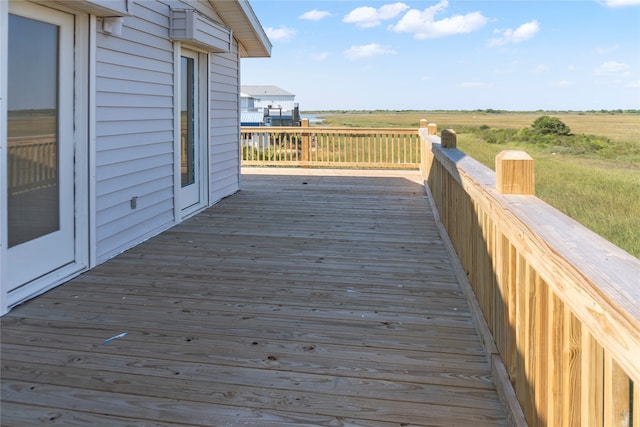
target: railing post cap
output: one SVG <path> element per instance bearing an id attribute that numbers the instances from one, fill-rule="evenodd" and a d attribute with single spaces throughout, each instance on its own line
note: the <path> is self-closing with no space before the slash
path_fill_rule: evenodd
<path id="1" fill-rule="evenodd" d="M 504 194 L 535 195 L 535 177 L 534 162 L 532 156 L 521 150 L 502 150 L 495 158 L 496 189 L 499 193 Z"/>
<path id="2" fill-rule="evenodd" d="M 428 120 L 426 119 L 421 119 L 420 122 L 420 128 L 424 128 L 428 127 Z"/>
<path id="3" fill-rule="evenodd" d="M 496 156 L 496 160 L 534 160 L 529 154 L 522 150 L 503 150 Z"/>
<path id="4" fill-rule="evenodd" d="M 456 148 L 457 144 L 457 137 L 456 132 L 452 129 L 444 129 L 441 133 L 441 144 L 442 148 Z"/>

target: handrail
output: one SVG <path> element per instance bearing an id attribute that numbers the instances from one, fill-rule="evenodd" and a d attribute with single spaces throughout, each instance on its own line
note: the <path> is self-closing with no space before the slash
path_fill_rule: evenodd
<path id="1" fill-rule="evenodd" d="M 420 156 L 420 141 L 417 129 L 413 128 L 350 128 L 328 127 L 306 127 L 303 120 L 303 127 L 241 127 L 241 155 L 243 166 L 278 166 L 379 168 L 418 169 Z"/>
<path id="2" fill-rule="evenodd" d="M 640 261 L 532 195 L 533 173 L 532 160 L 522 153 L 502 153 L 497 157 L 496 173 L 455 148 L 455 132 L 443 131 L 441 139 L 421 128 L 422 150 L 422 174 L 494 339 L 497 359 L 505 368 L 519 404 L 529 425 L 566 426 L 581 425 L 598 426 L 629 425 L 640 426 Z"/>
<path id="3" fill-rule="evenodd" d="M 56 137 L 53 133 L 44 135 L 33 135 L 22 137 L 8 137 L 7 181 L 8 193 L 11 196 L 27 191 L 44 188 L 56 185 L 57 178 Z"/>

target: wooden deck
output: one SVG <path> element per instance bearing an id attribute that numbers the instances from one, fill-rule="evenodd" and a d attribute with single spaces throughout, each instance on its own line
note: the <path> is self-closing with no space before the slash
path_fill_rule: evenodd
<path id="1" fill-rule="evenodd" d="M 2 364 L 1 425 L 6 427 L 43 425 L 154 426 L 176 425 L 281 427 L 286 426 L 485 426 L 508 425 L 472 317 L 436 228 L 418 172 L 364 172 L 254 169 L 244 171 L 242 191 L 217 205 L 66 284 L 9 312 L 2 320 L 1 352 Z M 123 332 L 126 336 L 103 342 Z"/>

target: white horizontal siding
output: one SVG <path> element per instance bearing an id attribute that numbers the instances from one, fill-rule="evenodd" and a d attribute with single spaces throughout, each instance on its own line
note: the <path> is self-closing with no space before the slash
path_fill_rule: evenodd
<path id="1" fill-rule="evenodd" d="M 121 135 L 142 134 L 154 132 L 170 132 L 172 128 L 171 124 L 165 119 L 150 120 L 133 116 L 127 120 L 102 122 L 96 127 L 96 134 L 99 136 L 112 136 Z M 104 147 L 107 149 L 111 149 L 111 147 Z M 133 146 L 137 145 L 137 141 L 136 141 Z M 164 138 L 165 141 L 170 138 Z"/>
<path id="2" fill-rule="evenodd" d="M 166 113 L 166 109 L 161 107 L 160 108 L 152 107 L 141 109 L 122 107 L 101 107 L 99 110 L 99 115 L 104 122 L 117 121 L 126 121 L 133 114 L 137 114 L 140 119 L 145 120 L 161 120 L 165 119 Z"/>
<path id="3" fill-rule="evenodd" d="M 97 262 L 103 261 L 173 224 L 173 148 L 173 108 L 174 104 L 173 69 L 173 44 L 168 38 L 168 7 L 156 1 L 135 2 L 134 15 L 126 17 L 122 35 L 118 37 L 98 34 L 96 58 L 96 238 Z M 136 210 L 131 207 L 131 198 L 136 198 Z"/>
<path id="4" fill-rule="evenodd" d="M 155 144 L 164 137 L 166 137 L 166 132 L 159 132 L 155 133 L 149 132 L 144 133 L 136 135 L 136 139 L 138 144 L 142 145 L 149 144 Z M 102 142 L 107 146 L 113 149 L 125 148 L 130 146 L 130 143 L 125 139 L 119 137 L 119 135 L 112 136 L 105 136 L 101 137 Z M 172 139 L 167 139 L 167 143 L 172 143 Z"/>
<path id="5" fill-rule="evenodd" d="M 108 184 L 114 188 L 128 186 L 133 194 L 142 197 L 148 193 L 160 191 L 166 188 L 168 180 L 173 180 L 172 175 L 168 175 L 157 179 L 158 172 L 153 169 L 149 169 L 130 173 L 127 175 L 116 175 L 109 177 L 103 177 L 103 181 L 109 181 Z M 131 198 L 129 194 L 115 189 L 113 192 L 104 194 L 98 201 L 98 206 L 101 211 L 105 211 L 115 204 L 124 204 L 129 202 Z M 132 185 L 130 184 L 131 179 L 140 184 Z M 166 172 L 173 166 L 164 168 Z M 146 188 L 147 185 L 152 188 Z"/>
<path id="6" fill-rule="evenodd" d="M 141 77 L 143 77 L 145 82 L 167 85 L 173 84 L 172 79 L 172 69 L 160 70 L 152 70 L 138 67 L 137 73 Z M 102 60 L 101 70 L 104 76 L 109 76 L 126 75 L 131 68 L 135 68 L 131 64 L 127 65 L 118 64 L 106 62 L 106 58 Z"/>
<path id="7" fill-rule="evenodd" d="M 164 200 L 163 202 L 155 205 L 148 206 L 143 213 L 134 213 L 128 215 L 129 221 L 125 222 L 120 221 L 103 224 L 96 237 L 102 242 L 105 247 L 112 248 L 110 251 L 104 252 L 103 256 L 107 259 L 117 255 L 123 251 L 132 247 L 137 243 L 155 235 L 168 228 L 165 212 L 173 207 L 173 203 L 169 200 Z M 123 244 L 121 234 L 129 234 L 134 235 L 137 237 Z M 141 233 L 140 223 L 146 224 Z"/>
<path id="8" fill-rule="evenodd" d="M 163 97 L 172 97 L 174 87 L 162 84 L 142 81 L 129 80 L 129 75 L 127 79 L 123 78 L 105 78 L 101 79 L 100 83 L 96 85 L 97 90 L 103 92 L 127 94 L 145 95 Z"/>
<path id="9" fill-rule="evenodd" d="M 167 182 L 166 181 L 171 179 L 171 177 L 165 177 L 153 180 L 150 176 L 140 181 L 141 183 L 130 187 L 132 191 L 138 194 L 144 194 L 144 197 L 156 197 L 155 194 L 165 190 L 167 186 Z M 103 195 L 100 200 L 101 204 L 98 208 L 105 213 L 111 206 L 122 206 L 130 202 L 130 198 L 126 195 L 119 191 Z M 144 198 L 139 198 L 138 201 L 141 205 L 149 205 L 149 200 L 145 200 Z"/>
<path id="10" fill-rule="evenodd" d="M 208 2 L 184 2 L 177 0 L 135 0 L 130 15 L 125 17 L 121 36 L 104 35 L 99 31 L 96 40 L 96 175 L 96 256 L 98 264 L 174 224 L 175 183 L 174 128 L 174 43 L 168 38 L 170 9 L 193 8 L 215 20 L 220 21 Z M 211 54 L 210 76 L 210 201 L 215 202 L 237 191 L 239 186 L 239 57 L 237 43 L 234 39 L 232 53 Z M 131 198 L 136 198 L 137 209 L 131 209 Z"/>
<path id="11" fill-rule="evenodd" d="M 117 93 L 97 93 L 96 98 L 96 102 L 99 109 L 101 106 L 116 107 L 156 108 L 161 107 L 171 109 L 173 109 L 173 98 L 167 97 L 161 97 L 153 95 L 127 94 Z"/>
<path id="12" fill-rule="evenodd" d="M 210 68 L 211 72 L 210 90 L 211 96 L 210 128 L 211 136 L 210 159 L 210 200 L 215 202 L 238 191 L 239 187 L 240 160 L 239 155 L 239 126 L 240 118 L 239 93 L 240 89 L 238 45 L 234 40 L 233 51 L 229 53 L 212 55 Z"/>
<path id="13" fill-rule="evenodd" d="M 160 165 L 173 164 L 166 151 L 169 149 L 171 144 L 150 144 L 148 145 L 137 145 L 116 150 L 111 150 L 103 152 L 100 157 L 96 159 L 96 163 L 101 172 L 100 177 L 105 176 L 110 166 L 114 169 L 114 173 L 125 173 L 128 167 L 133 167 L 137 166 L 138 161 L 149 160 L 145 164 L 148 168 L 153 167 L 156 162 Z"/>
<path id="14" fill-rule="evenodd" d="M 98 50 L 96 55 L 98 64 L 103 64 L 111 66 L 116 66 L 120 64 L 128 64 L 123 68 L 132 69 L 137 71 L 148 70 L 152 70 L 155 72 L 167 73 L 172 74 L 173 72 L 172 63 L 168 63 L 152 58 L 139 57 L 131 53 L 121 52 L 104 48 Z M 108 72 L 102 72 L 103 68 L 98 68 L 96 72 L 101 72 L 103 77 L 115 75 Z"/>

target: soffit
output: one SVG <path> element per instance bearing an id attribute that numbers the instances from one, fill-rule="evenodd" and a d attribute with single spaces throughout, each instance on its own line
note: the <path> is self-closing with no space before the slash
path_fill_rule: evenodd
<path id="1" fill-rule="evenodd" d="M 208 0 L 212 7 L 214 8 L 225 25 L 233 31 L 233 35 L 240 45 L 240 51 L 241 57 L 270 57 L 272 46 L 261 24 L 247 0 L 237 0 L 233 1 L 225 0 Z"/>

